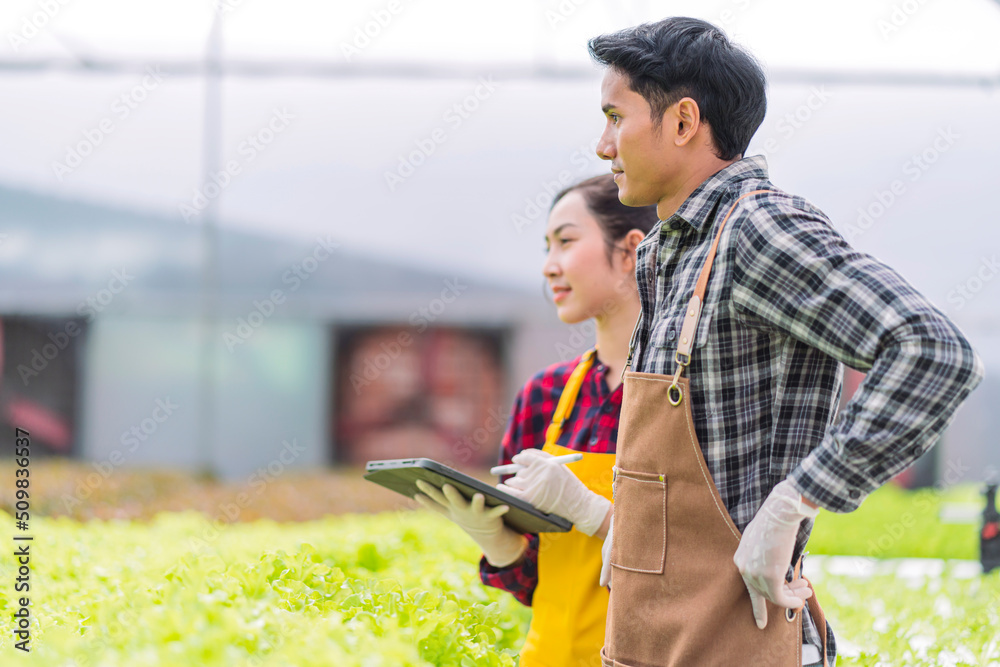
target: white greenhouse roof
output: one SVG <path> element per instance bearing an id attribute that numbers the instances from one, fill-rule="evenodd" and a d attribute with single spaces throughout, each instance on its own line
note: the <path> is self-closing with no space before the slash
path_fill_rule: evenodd
<path id="1" fill-rule="evenodd" d="M 299 60 L 345 62 L 352 45 L 361 52 L 355 63 L 409 63 L 536 64 L 587 65 L 585 42 L 594 35 L 671 15 L 689 15 L 713 21 L 753 50 L 771 68 L 973 72 L 996 75 L 1000 70 L 1000 53 L 994 48 L 1000 31 L 1000 7 L 992 0 L 950 0 L 946 2 L 883 0 L 843 0 L 832 4 L 797 0 L 509 0 L 487 3 L 458 0 L 369 0 L 363 3 L 310 0 L 52 0 L 59 8 L 52 17 L 33 18 L 41 10 L 36 0 L 5 0 L 0 16 L 0 35 L 20 34 L 25 18 L 41 26 L 37 36 L 0 48 L 0 58 L 72 57 L 179 60 L 201 58 L 217 6 L 224 21 L 225 57 L 266 62 Z M 357 38 L 359 28 L 369 32 L 369 43 Z"/>

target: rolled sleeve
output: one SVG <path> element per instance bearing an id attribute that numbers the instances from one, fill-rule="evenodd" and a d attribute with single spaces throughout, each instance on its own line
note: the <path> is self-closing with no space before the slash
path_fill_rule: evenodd
<path id="1" fill-rule="evenodd" d="M 957 326 L 895 271 L 874 258 L 851 248 L 820 212 L 787 199 L 752 210 L 739 221 L 733 280 L 733 307 L 737 314 L 758 326 L 762 323 L 867 374 L 857 391 L 827 431 L 822 442 L 805 457 L 790 477 L 805 498 L 835 513 L 855 510 L 867 495 L 907 467 L 929 449 L 952 420 L 955 410 L 984 377 L 983 363 Z"/>
<path id="2" fill-rule="evenodd" d="M 483 584 L 510 592 L 518 601 L 527 606 L 531 606 L 534 592 L 538 582 L 538 576 L 537 572 L 539 539 L 537 534 L 529 534 L 528 547 L 520 560 L 513 565 L 501 568 L 495 567 L 489 564 L 483 556 L 480 562 L 480 577 Z"/>

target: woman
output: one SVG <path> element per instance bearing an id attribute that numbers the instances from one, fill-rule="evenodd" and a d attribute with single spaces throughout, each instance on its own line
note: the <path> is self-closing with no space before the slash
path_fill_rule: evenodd
<path id="1" fill-rule="evenodd" d="M 594 318 L 597 345 L 572 361 L 554 364 L 534 376 L 518 394 L 503 441 L 500 463 L 518 463 L 526 467 L 497 487 L 546 511 L 568 518 L 575 524 L 571 532 L 524 536 L 504 526 L 502 516 L 509 506 L 485 509 L 481 493 L 468 502 L 450 485 L 440 489 L 421 483 L 417 500 L 426 507 L 441 512 L 460 525 L 484 550 L 480 566 L 482 582 L 511 592 L 522 603 L 533 607 L 533 619 L 520 656 L 522 667 L 596 664 L 604 639 L 608 593 L 600 584 L 601 549 L 611 515 L 611 481 L 622 395 L 621 378 L 630 339 L 640 308 L 635 280 L 636 247 L 657 221 L 655 207 L 631 208 L 619 203 L 617 187 L 610 174 L 587 179 L 557 194 L 545 229 L 546 259 L 543 268 L 560 319 L 570 325 Z M 566 465 L 551 462 L 551 457 L 571 451 L 583 452 L 583 460 Z"/>

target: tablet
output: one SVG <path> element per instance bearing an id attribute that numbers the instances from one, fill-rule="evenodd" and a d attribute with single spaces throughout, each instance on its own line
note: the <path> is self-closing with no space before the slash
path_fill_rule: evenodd
<path id="1" fill-rule="evenodd" d="M 363 478 L 411 498 L 420 492 L 415 482 L 421 479 L 440 489 L 445 484 L 451 484 L 468 499 L 476 493 L 483 493 L 487 506 L 509 505 L 510 509 L 503 517 L 505 525 L 520 533 L 567 532 L 572 528 L 573 523 L 561 516 L 542 512 L 528 503 L 470 476 L 427 458 L 369 461 Z"/>

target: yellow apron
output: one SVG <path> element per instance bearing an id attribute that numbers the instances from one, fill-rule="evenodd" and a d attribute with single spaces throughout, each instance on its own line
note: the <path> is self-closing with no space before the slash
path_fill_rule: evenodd
<path id="1" fill-rule="evenodd" d="M 540 533 L 537 573 L 538 579 L 532 602 L 533 616 L 520 656 L 521 667 L 582 667 L 600 664 L 600 651 L 604 643 L 609 592 L 599 585 L 602 539 L 595 536 L 588 536 L 573 528 L 569 533 Z M 576 451 L 556 444 L 561 433 L 563 424 L 571 412 L 584 377 L 592 365 L 596 350 L 587 351 L 568 380 L 547 433 L 543 451 L 557 456 Z M 583 460 L 566 465 L 589 489 L 612 500 L 612 471 L 616 454 L 583 453 Z"/>

